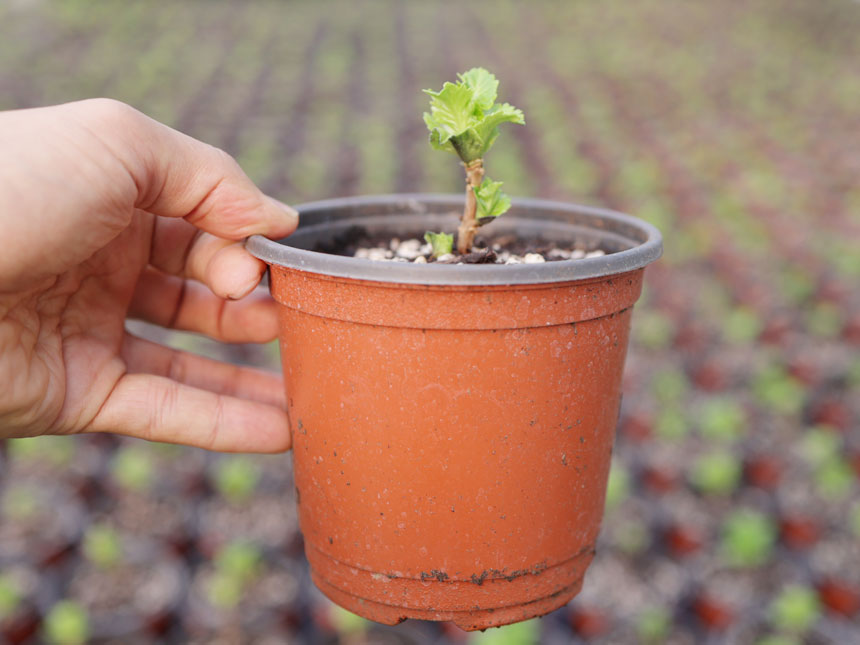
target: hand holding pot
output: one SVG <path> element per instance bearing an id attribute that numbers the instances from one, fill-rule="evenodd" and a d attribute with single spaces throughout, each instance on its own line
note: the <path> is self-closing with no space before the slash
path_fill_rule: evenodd
<path id="1" fill-rule="evenodd" d="M 116 101 L 97 99 L 53 107 L 0 113 L 0 376 L 0 438 L 103 431 L 218 450 L 276 452 L 290 447 L 282 380 L 265 372 L 219 363 L 136 338 L 124 330 L 129 316 L 169 327 L 200 332 L 226 342 L 268 342 L 277 336 L 276 304 L 257 287 L 266 265 L 246 252 L 239 241 L 252 233 L 277 238 L 290 234 L 297 226 L 297 212 L 261 193 L 227 154 L 175 131 Z"/>

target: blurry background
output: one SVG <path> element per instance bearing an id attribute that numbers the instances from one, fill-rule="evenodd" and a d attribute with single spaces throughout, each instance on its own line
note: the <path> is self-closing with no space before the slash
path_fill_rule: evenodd
<path id="1" fill-rule="evenodd" d="M 637 309 L 603 535 L 580 597 L 543 620 L 471 637 L 450 626 L 411 621 L 385 630 L 332 609 L 308 581 L 292 495 L 289 457 L 229 456 L 105 437 L 58 438 L 8 442 L 0 509 L 0 641 L 19 642 L 377 643 L 544 642 L 843 644 L 860 641 L 860 205 L 860 3 L 843 0 L 553 2 L 283 1 L 109 2 L 10 0 L 0 3 L 0 109 L 24 108 L 96 96 L 120 98 L 159 120 L 228 151 L 266 191 L 291 204 L 331 196 L 405 191 L 460 192 L 462 179 L 458 164 L 427 146 L 421 88 L 435 88 L 471 66 L 484 65 L 500 77 L 502 98 L 525 110 L 528 127 L 507 129 L 487 161 L 511 195 L 556 198 L 623 209 L 657 224 L 665 234 L 665 258 L 648 270 L 646 292 Z M 278 369 L 277 347 L 218 346 L 199 337 L 143 331 L 192 351 Z"/>

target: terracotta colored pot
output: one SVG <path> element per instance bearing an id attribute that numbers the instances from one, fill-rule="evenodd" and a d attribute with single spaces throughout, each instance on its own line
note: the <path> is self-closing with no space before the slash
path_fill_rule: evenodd
<path id="1" fill-rule="evenodd" d="M 602 210 L 540 201 L 522 201 L 486 231 L 580 241 L 615 252 L 603 257 L 529 265 L 421 265 L 353 259 L 309 250 L 332 242 L 355 225 L 403 236 L 455 228 L 462 197 L 405 195 L 320 202 L 299 208 L 303 225 L 283 243 L 251 237 L 247 248 L 271 265 L 271 288 L 280 308 L 280 343 L 291 425 L 299 516 L 314 581 L 335 602 L 364 617 L 390 625 L 407 618 L 450 620 L 470 631 L 540 616 L 565 604 L 579 591 L 594 549 L 602 515 L 632 309 L 640 293 L 644 266 L 661 255 L 660 234 L 652 227 L 633 218 Z"/>

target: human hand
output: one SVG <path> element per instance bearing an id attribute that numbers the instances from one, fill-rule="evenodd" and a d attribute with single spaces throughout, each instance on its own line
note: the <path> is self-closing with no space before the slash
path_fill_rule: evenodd
<path id="1" fill-rule="evenodd" d="M 103 98 L 51 107 L 0 113 L 0 438 L 88 432 L 109 432 L 224 451 L 276 452 L 290 448 L 282 380 L 271 373 L 217 362 L 134 337 L 123 326 L 128 316 L 171 328 L 196 331 L 226 342 L 268 342 L 277 336 L 276 304 L 258 286 L 266 266 L 246 252 L 239 240 L 253 233 L 279 239 L 297 228 L 296 212 L 261 193 L 227 154 L 159 124 L 126 105 Z"/>

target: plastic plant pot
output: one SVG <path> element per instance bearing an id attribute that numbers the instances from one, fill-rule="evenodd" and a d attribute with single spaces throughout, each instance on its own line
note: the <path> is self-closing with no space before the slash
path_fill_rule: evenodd
<path id="1" fill-rule="evenodd" d="M 601 523 L 633 303 L 640 296 L 644 267 L 660 256 L 660 232 L 640 220 L 610 211 L 538 200 L 520 201 L 486 233 L 582 244 L 607 251 L 605 256 L 535 264 L 505 265 L 456 265 L 377 262 L 318 252 L 357 227 L 403 239 L 431 230 L 454 230 L 462 203 L 459 196 L 397 195 L 316 202 L 299 208 L 302 223 L 296 233 L 281 242 L 251 236 L 246 248 L 270 265 L 271 290 L 280 307 L 280 345 L 292 436 L 299 519 L 315 584 L 331 599 L 360 616 L 391 625 L 408 618 L 453 621 L 466 631 L 527 620 L 563 606 L 580 590 Z"/>

